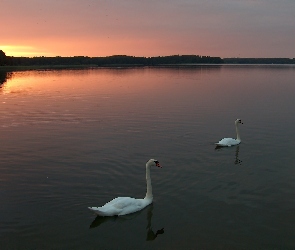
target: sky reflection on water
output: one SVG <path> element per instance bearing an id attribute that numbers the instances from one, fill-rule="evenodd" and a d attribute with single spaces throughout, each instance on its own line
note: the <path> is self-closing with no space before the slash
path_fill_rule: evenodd
<path id="1" fill-rule="evenodd" d="M 219 248 L 294 248 L 295 201 L 294 196 L 295 184 L 294 131 L 295 119 L 292 113 L 295 101 L 294 66 L 227 66 L 211 67 L 203 66 L 191 68 L 149 68 L 33 71 L 14 72 L 2 83 L 0 91 L 0 125 L 1 131 L 0 157 L 1 161 L 0 172 L 0 242 L 3 249 L 20 248 L 36 248 L 49 249 L 56 248 L 87 249 L 96 248 L 121 249 L 134 248 L 142 249 Z M 87 206 L 99 206 L 117 196 L 144 197 L 146 191 L 145 176 L 145 162 L 154 157 L 162 163 L 164 169 L 151 169 L 155 204 L 138 213 L 125 218 L 100 219 L 89 213 Z M 236 147 L 215 149 L 215 143 L 222 138 L 235 136 L 234 121 L 240 117 L 244 123 L 241 127 L 242 143 Z"/>

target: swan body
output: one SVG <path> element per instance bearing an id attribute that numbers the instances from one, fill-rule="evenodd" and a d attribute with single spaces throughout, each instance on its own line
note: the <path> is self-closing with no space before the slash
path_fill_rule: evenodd
<path id="1" fill-rule="evenodd" d="M 141 210 L 145 207 L 152 203 L 153 199 L 152 188 L 151 184 L 150 171 L 151 166 L 154 166 L 161 167 L 161 166 L 157 160 L 151 159 L 146 163 L 146 174 L 147 190 L 145 198 L 141 199 L 138 199 L 130 197 L 118 197 L 108 202 L 104 205 L 100 207 L 88 207 L 91 211 L 100 216 L 115 216 L 115 215 L 119 216 L 128 214 L 136 212 Z"/>
<path id="2" fill-rule="evenodd" d="M 240 134 L 239 129 L 239 124 L 243 124 L 241 120 L 242 119 L 237 119 L 235 122 L 236 131 L 237 135 L 237 139 L 229 138 L 224 138 L 217 143 L 214 143 L 219 147 L 227 146 L 228 147 L 240 144 L 241 142 Z"/>
<path id="3" fill-rule="evenodd" d="M 241 143 L 241 140 L 230 138 L 224 138 L 217 143 L 216 144 L 216 145 L 221 146 L 232 146 L 237 145 Z"/>

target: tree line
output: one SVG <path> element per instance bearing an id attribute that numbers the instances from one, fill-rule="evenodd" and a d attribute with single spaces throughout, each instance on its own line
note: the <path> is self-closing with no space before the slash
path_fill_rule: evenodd
<path id="1" fill-rule="evenodd" d="M 205 64 L 295 64 L 295 58 L 225 58 L 205 56 L 195 55 L 173 55 L 169 56 L 147 57 L 139 57 L 123 55 L 116 55 L 104 57 L 89 57 L 85 56 L 63 57 L 58 56 L 54 57 L 16 57 L 8 56 L 0 49 L 0 66 L 6 65 L 7 66 L 38 66 L 71 65 L 77 65 L 110 66 L 126 66 L 130 65 L 139 66 L 147 66 L 170 65 L 174 65 Z"/>
<path id="2" fill-rule="evenodd" d="M 295 64 L 295 58 L 224 58 L 223 60 L 225 64 Z"/>
<path id="3" fill-rule="evenodd" d="M 0 49 L 0 65 L 15 66 L 54 65 L 92 65 L 101 66 L 124 65 L 153 66 L 159 65 L 184 64 L 219 64 L 224 62 L 220 57 L 216 57 L 193 55 L 173 55 L 169 56 L 147 57 L 139 57 L 123 55 L 116 55 L 104 57 L 89 57 L 85 56 L 63 57 L 58 56 L 56 57 L 18 57 L 6 56 L 4 52 Z"/>

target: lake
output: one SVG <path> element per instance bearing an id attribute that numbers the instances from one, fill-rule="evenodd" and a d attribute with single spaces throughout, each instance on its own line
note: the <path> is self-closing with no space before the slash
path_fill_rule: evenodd
<path id="1" fill-rule="evenodd" d="M 295 239 L 295 65 L 203 65 L 201 66 L 161 68 L 108 68 L 1 72 L 0 105 L 0 241 L 1 249 L 295 249 Z M 100 206 L 118 196 L 144 197 L 146 192 L 145 165 L 150 158 L 157 159 L 164 168 L 151 168 L 154 203 L 137 213 L 119 217 L 97 217 L 88 210 L 88 206 Z M 236 137 L 234 122 L 238 117 L 245 123 L 240 126 L 242 143 L 237 146 L 216 149 L 214 144 L 224 137 Z"/>

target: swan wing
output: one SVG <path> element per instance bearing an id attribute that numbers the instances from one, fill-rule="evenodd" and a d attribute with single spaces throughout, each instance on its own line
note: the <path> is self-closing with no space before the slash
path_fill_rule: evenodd
<path id="1" fill-rule="evenodd" d="M 230 138 L 224 138 L 217 143 L 216 144 L 216 145 L 221 146 L 231 146 L 239 144 L 241 141 L 236 139 Z"/>
<path id="2" fill-rule="evenodd" d="M 149 204 L 145 199 L 137 199 L 129 197 L 118 197 L 103 205 L 105 206 L 99 207 L 89 207 L 90 210 L 97 214 L 101 216 L 109 216 L 120 215 L 124 215 L 136 212 L 140 210 Z"/>

